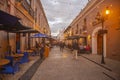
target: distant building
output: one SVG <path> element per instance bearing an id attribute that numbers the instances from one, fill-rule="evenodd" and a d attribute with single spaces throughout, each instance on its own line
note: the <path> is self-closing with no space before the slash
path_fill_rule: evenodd
<path id="1" fill-rule="evenodd" d="M 58 36 L 57 34 L 57 39 L 60 41 L 64 41 L 64 30 L 60 30 Z"/>

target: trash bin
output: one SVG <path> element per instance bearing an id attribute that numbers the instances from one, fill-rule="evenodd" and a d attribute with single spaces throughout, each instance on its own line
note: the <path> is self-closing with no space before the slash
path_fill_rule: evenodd
<path id="1" fill-rule="evenodd" d="M 49 47 L 47 46 L 45 46 L 45 51 L 44 56 L 45 58 L 49 56 Z"/>

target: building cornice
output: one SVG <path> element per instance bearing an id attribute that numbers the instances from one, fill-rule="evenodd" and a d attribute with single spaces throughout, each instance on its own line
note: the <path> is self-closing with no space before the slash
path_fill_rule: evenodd
<path id="1" fill-rule="evenodd" d="M 25 17 L 29 19 L 32 23 L 34 23 L 34 19 L 33 16 L 30 15 L 24 8 L 24 6 L 23 8 L 20 2 L 17 2 L 16 5 L 14 5 L 18 11 L 19 10 L 24 16 L 25 14 Z"/>
<path id="2" fill-rule="evenodd" d="M 43 13 L 45 20 L 47 24 L 47 26 L 50 32 L 50 29 L 47 18 L 44 11 L 41 1 L 42 0 L 38 0 L 40 4 L 41 9 Z"/>
<path id="3" fill-rule="evenodd" d="M 94 10 L 97 6 L 103 2 L 105 0 L 93 0 L 93 2 L 88 3 L 86 7 L 82 10 L 83 11 L 79 13 L 81 14 L 77 15 L 79 16 L 75 18 L 71 24 L 72 25 L 76 24 L 79 20 L 81 20 L 87 16 L 87 14 L 88 16 L 90 12 Z"/>
<path id="4" fill-rule="evenodd" d="M 86 17 L 88 15 L 89 15 L 90 12 L 94 9 L 105 0 L 93 0 L 91 1 L 90 1 L 87 5 L 79 14 L 68 27 L 67 29 L 67 31 L 69 27 L 70 28 L 79 21 Z M 66 30 L 65 29 L 65 31 L 66 31 Z"/>

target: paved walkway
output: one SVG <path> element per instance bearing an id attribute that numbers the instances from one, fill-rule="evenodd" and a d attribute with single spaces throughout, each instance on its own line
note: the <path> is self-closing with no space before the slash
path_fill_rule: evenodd
<path id="1" fill-rule="evenodd" d="M 73 55 L 72 54 L 69 50 L 65 50 L 62 52 L 61 53 L 58 47 L 54 47 L 51 51 L 49 57 L 43 61 L 39 67 L 36 72 L 33 76 L 31 80 L 119 80 L 119 78 L 118 77 L 109 75 L 109 73 L 112 71 L 109 71 L 97 64 L 96 64 L 81 56 L 78 56 L 78 60 L 73 59 Z"/>
<path id="2" fill-rule="evenodd" d="M 120 76 L 120 62 L 118 61 L 107 58 L 103 58 L 105 59 L 104 62 L 105 60 L 105 64 L 101 64 L 101 55 L 93 54 L 81 54 L 82 57 L 87 58 L 87 59 L 92 61 L 100 65 L 102 65 L 102 66 L 107 68 L 111 70 L 112 74 L 115 75 Z"/>

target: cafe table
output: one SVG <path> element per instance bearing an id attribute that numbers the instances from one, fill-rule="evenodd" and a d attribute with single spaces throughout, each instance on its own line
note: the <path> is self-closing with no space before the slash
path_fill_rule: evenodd
<path id="1" fill-rule="evenodd" d="M 5 59 L 0 59 L 0 70 L 2 70 L 2 66 L 7 65 L 10 61 L 11 60 Z M 4 78 L 4 77 L 1 73 L 0 78 L 0 80 L 3 80 Z"/>
<path id="2" fill-rule="evenodd" d="M 28 55 L 30 56 L 34 51 L 31 49 L 29 50 L 24 50 L 24 52 L 30 53 Z"/>
<path id="3" fill-rule="evenodd" d="M 33 53 L 33 50 L 29 49 L 31 50 L 26 50 L 23 52 Z"/>
<path id="4" fill-rule="evenodd" d="M 10 55 L 15 58 L 23 57 L 25 55 L 23 54 L 16 54 L 18 53 Z"/>
<path id="5" fill-rule="evenodd" d="M 0 67 L 5 65 L 9 63 L 11 61 L 7 59 L 0 59 Z"/>

